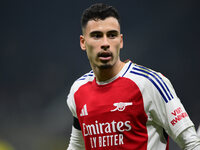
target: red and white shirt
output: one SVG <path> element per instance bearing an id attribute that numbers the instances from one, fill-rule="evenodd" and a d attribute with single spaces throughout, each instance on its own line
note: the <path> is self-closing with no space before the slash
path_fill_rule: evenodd
<path id="1" fill-rule="evenodd" d="M 111 79 L 105 82 L 97 82 L 92 71 L 86 74 L 74 82 L 73 86 L 71 88 L 67 101 L 69 107 L 74 117 L 78 118 L 80 125 L 85 145 L 85 149 L 90 150 L 90 149 L 107 150 L 117 149 L 124 150 L 142 150 L 151 149 L 155 150 L 157 149 L 162 150 L 167 149 L 168 145 L 167 139 L 165 135 L 170 135 L 174 140 L 183 131 L 189 127 L 194 126 L 174 90 L 169 80 L 161 74 L 145 67 L 136 64 L 129 61 L 117 75 Z"/>

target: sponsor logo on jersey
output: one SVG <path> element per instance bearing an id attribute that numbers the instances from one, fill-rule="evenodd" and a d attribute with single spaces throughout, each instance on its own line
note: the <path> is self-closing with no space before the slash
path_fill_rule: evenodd
<path id="1" fill-rule="evenodd" d="M 90 136 L 89 137 L 91 148 L 98 148 L 110 146 L 123 145 L 124 143 L 124 137 L 123 132 L 126 132 L 131 130 L 132 129 L 131 122 L 129 121 L 117 121 L 113 120 L 112 122 L 99 123 L 96 119 L 95 123 L 91 124 L 86 124 L 84 123 L 82 124 L 83 134 L 86 137 Z"/>
<path id="2" fill-rule="evenodd" d="M 117 107 L 116 108 L 112 110 L 111 111 L 111 112 L 119 110 L 117 111 L 124 111 L 126 107 L 127 106 L 131 106 L 132 104 L 132 102 L 118 102 L 120 103 L 116 103 L 112 104 Z"/>
<path id="3" fill-rule="evenodd" d="M 176 109 L 172 112 L 170 113 L 174 116 L 174 120 L 173 118 L 170 123 L 174 126 L 184 118 L 189 116 L 188 115 L 185 111 L 184 111 L 180 108 L 182 107 L 180 107 Z"/>
<path id="4" fill-rule="evenodd" d="M 82 117 L 83 116 L 87 116 L 88 115 L 86 103 L 81 110 L 80 116 Z"/>

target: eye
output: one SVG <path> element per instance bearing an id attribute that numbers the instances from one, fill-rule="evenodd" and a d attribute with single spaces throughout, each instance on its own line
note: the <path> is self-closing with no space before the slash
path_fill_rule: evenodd
<path id="1" fill-rule="evenodd" d="M 102 37 L 104 35 L 100 32 L 94 32 L 90 34 L 91 37 L 95 39 L 98 39 Z"/>
<path id="2" fill-rule="evenodd" d="M 117 37 L 118 36 L 118 32 L 108 32 L 107 37 L 111 38 L 112 39 Z"/>

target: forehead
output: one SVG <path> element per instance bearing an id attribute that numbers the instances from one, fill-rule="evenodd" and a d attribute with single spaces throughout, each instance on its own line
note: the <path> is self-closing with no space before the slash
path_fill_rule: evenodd
<path id="1" fill-rule="evenodd" d="M 99 20 L 92 20 L 88 21 L 88 22 L 84 30 L 85 34 L 88 34 L 94 31 L 107 32 L 113 30 L 119 31 L 120 33 L 120 26 L 118 20 L 113 17 L 109 17 L 103 20 L 97 19 Z"/>

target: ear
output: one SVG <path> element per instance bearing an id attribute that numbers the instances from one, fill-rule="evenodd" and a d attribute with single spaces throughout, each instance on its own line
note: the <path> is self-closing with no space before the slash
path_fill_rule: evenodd
<path id="1" fill-rule="evenodd" d="M 123 46 L 123 34 L 120 34 L 120 47 L 122 50 Z"/>
<path id="2" fill-rule="evenodd" d="M 81 49 L 85 51 L 86 49 L 85 43 L 85 39 L 83 35 L 80 35 L 80 45 Z"/>

